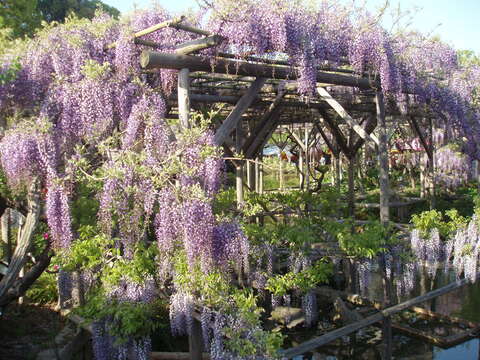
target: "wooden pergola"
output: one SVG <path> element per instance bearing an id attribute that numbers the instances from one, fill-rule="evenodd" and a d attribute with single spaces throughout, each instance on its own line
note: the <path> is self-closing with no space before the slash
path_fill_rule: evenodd
<path id="1" fill-rule="evenodd" d="M 252 56 L 240 58 L 234 54 L 218 53 L 213 60 L 193 53 L 219 45 L 223 40 L 220 36 L 183 24 L 183 18 L 178 18 L 151 27 L 135 34 L 135 43 L 149 47 L 141 53 L 140 64 L 145 71 L 155 71 L 159 69 L 179 69 L 177 91 L 168 98 L 168 118 L 178 118 L 181 128 L 190 127 L 190 110 L 222 103 L 219 113 L 224 120 L 216 125 L 214 141 L 219 146 L 223 146 L 227 157 L 233 158 L 235 153 L 242 153 L 245 158 L 257 163 L 265 145 L 277 128 L 299 124 L 308 124 L 303 142 L 297 138 L 297 142 L 308 154 L 309 137 L 319 137 L 337 159 L 343 154 L 349 161 L 349 206 L 352 217 L 354 205 L 353 163 L 358 150 L 366 145 L 377 154 L 379 163 L 380 202 L 379 206 L 381 223 L 387 225 L 389 221 L 389 174 L 388 141 L 396 126 L 410 126 L 425 148 L 431 164 L 433 164 L 433 150 L 427 138 L 427 134 L 422 132 L 419 120 L 427 118 L 428 114 L 415 109 L 415 115 L 402 115 L 397 108 L 390 106 L 387 114 L 379 77 L 360 76 L 342 66 L 325 63 L 317 69 L 316 96 L 307 102 L 299 95 L 297 81 L 298 71 L 287 62 Z M 140 37 L 166 27 L 171 27 L 199 35 L 198 39 L 178 45 L 173 53 L 154 51 L 161 46 Z M 236 161 L 237 202 L 243 202 L 243 162 Z M 384 314 L 384 331 L 386 342 L 391 341 L 390 316 Z M 201 354 L 197 350 L 193 349 L 192 358 L 201 359 Z"/>

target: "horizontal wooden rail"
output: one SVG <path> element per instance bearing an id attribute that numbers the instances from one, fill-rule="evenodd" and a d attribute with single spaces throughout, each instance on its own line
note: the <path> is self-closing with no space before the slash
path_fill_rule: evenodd
<path id="1" fill-rule="evenodd" d="M 190 353 L 186 352 L 151 352 L 150 357 L 151 360 L 189 360 L 192 358 L 191 357 Z M 211 356 L 207 353 L 203 353 L 202 355 L 202 359 L 205 360 L 209 360 Z"/>

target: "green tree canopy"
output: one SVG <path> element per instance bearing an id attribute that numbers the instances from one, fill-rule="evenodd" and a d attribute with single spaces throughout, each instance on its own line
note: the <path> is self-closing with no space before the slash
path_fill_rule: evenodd
<path id="1" fill-rule="evenodd" d="M 11 29 L 10 34 L 11 38 L 17 38 L 32 35 L 35 29 L 39 27 L 42 21 L 53 22 L 51 21 L 63 22 L 66 17 L 72 14 L 80 18 L 93 18 L 96 9 L 100 7 L 106 12 L 117 18 L 120 13 L 117 9 L 106 4 L 99 0 L 0 0 L 0 29 Z"/>

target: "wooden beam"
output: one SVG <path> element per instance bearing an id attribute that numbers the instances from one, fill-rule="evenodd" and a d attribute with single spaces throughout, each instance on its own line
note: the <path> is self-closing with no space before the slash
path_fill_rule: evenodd
<path id="1" fill-rule="evenodd" d="M 235 104 L 239 101 L 240 97 L 232 95 L 221 95 L 201 94 L 195 93 L 190 95 L 191 102 L 217 103 L 215 102 L 222 103 Z M 328 104 L 322 103 L 307 103 L 299 101 L 295 101 L 282 99 L 281 103 L 282 107 L 293 108 L 310 109 L 314 109 L 327 110 L 332 108 Z M 375 109 L 373 105 L 358 104 L 354 104 L 346 108 L 357 111 L 373 112 Z M 257 95 L 252 104 L 259 105 L 270 105 L 272 101 L 267 100 Z M 190 89 L 195 89 L 192 85 Z"/>
<path id="2" fill-rule="evenodd" d="M 263 77 L 277 79 L 294 80 L 298 78 L 297 69 L 287 66 L 277 66 L 265 64 L 254 64 L 243 61 L 239 61 L 223 59 L 216 59 L 215 65 L 212 66 L 210 59 L 206 58 L 185 55 L 181 55 L 144 50 L 141 55 L 140 60 L 141 67 L 145 69 L 164 68 L 175 69 L 188 68 L 192 71 L 200 71 L 247 76 Z M 370 79 L 357 77 L 353 76 L 319 71 L 317 74 L 317 82 L 323 83 L 357 87 L 361 89 L 368 89 L 372 88 Z"/>
<path id="3" fill-rule="evenodd" d="M 265 78 L 257 78 L 251 85 L 247 91 L 240 99 L 234 108 L 229 115 L 224 121 L 220 127 L 217 131 L 214 137 L 214 141 L 216 145 L 222 145 L 227 137 L 228 137 L 235 128 L 239 122 L 242 116 L 255 99 L 266 80 Z"/>
<path id="4" fill-rule="evenodd" d="M 377 125 L 377 117 L 375 116 L 369 116 L 365 125 L 364 129 L 368 134 L 372 134 L 375 129 Z M 365 141 L 361 138 L 360 138 L 351 146 L 350 151 L 354 156 L 363 145 Z"/>
<path id="5" fill-rule="evenodd" d="M 331 331 L 326 334 L 307 341 L 295 347 L 285 350 L 281 350 L 279 356 L 290 359 L 327 344 L 339 338 L 350 334 L 358 330 L 381 321 L 385 318 L 407 309 L 413 306 L 427 301 L 450 292 L 471 283 L 468 279 L 460 279 L 445 286 L 391 307 L 380 311 L 377 313 L 361 320 L 338 329 Z M 477 281 L 480 276 L 480 275 L 477 275 Z"/>
<path id="6" fill-rule="evenodd" d="M 146 40 L 138 38 L 134 38 L 134 43 L 138 45 L 142 45 L 147 46 L 154 48 L 159 48 L 163 47 L 161 45 L 149 40 Z"/>
<path id="7" fill-rule="evenodd" d="M 276 97 L 266 112 L 262 117 L 259 123 L 252 132 L 252 134 L 246 141 L 243 148 L 247 158 L 253 158 L 261 150 L 275 128 L 276 128 L 278 120 L 280 116 L 280 104 L 285 94 L 285 90 L 284 87 L 279 87 Z"/>
<path id="8" fill-rule="evenodd" d="M 269 119 L 263 122 L 264 127 L 258 127 L 259 131 L 248 149 L 245 154 L 247 158 L 252 158 L 261 153 L 263 148 L 272 135 L 279 123 L 281 111 L 282 107 L 278 106 L 270 113 Z"/>
<path id="9" fill-rule="evenodd" d="M 185 16 L 181 16 L 170 20 L 165 21 L 147 28 L 143 30 L 136 32 L 133 37 L 136 38 L 149 34 L 163 28 L 168 27 L 172 27 L 179 24 L 183 21 L 184 21 L 186 17 Z"/>
<path id="10" fill-rule="evenodd" d="M 379 140 L 375 135 L 371 134 L 370 135 L 350 116 L 340 103 L 333 98 L 328 92 L 328 91 L 321 87 L 317 87 L 317 91 L 321 98 L 325 100 L 344 120 L 354 131 L 372 147 L 375 149 L 374 144 L 379 145 Z"/>
<path id="11" fill-rule="evenodd" d="M 190 353 L 182 352 L 151 352 L 150 355 L 150 359 L 153 360 L 191 360 Z M 210 360 L 210 356 L 207 352 L 202 354 L 202 359 L 205 360 Z"/>
<path id="12" fill-rule="evenodd" d="M 321 136 L 325 143 L 332 153 L 332 154 L 336 155 L 337 153 L 336 149 L 333 146 L 333 145 L 328 138 L 326 134 L 321 127 L 321 125 L 317 118 L 317 120 L 314 123 L 314 124 Z"/>
<path id="13" fill-rule="evenodd" d="M 323 119 L 329 128 L 336 141 L 337 145 L 339 146 L 341 151 L 348 157 L 350 156 L 349 148 L 346 141 L 345 137 L 340 129 L 333 119 L 328 115 L 326 111 L 319 111 Z"/>
<path id="14" fill-rule="evenodd" d="M 193 33 L 201 35 L 208 36 L 212 35 L 212 33 L 208 31 L 191 26 L 179 22 L 177 23 L 173 23 L 168 26 L 178 30 L 182 30 Z"/>
<path id="15" fill-rule="evenodd" d="M 290 135 L 291 135 L 296 143 L 300 146 L 301 150 L 305 152 L 306 151 L 306 147 L 305 145 L 298 135 L 292 131 L 287 127 L 285 128 Z"/>
<path id="16" fill-rule="evenodd" d="M 199 39 L 194 40 L 184 43 L 180 44 L 175 47 L 175 54 L 185 55 L 208 48 L 216 46 L 222 42 L 224 38 L 218 35 L 214 35 L 206 37 Z"/>

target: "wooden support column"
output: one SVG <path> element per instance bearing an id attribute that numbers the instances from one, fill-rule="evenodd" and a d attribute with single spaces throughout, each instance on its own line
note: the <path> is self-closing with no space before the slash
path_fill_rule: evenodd
<path id="1" fill-rule="evenodd" d="M 310 163 L 309 142 L 309 134 L 307 125 L 305 123 L 305 137 L 304 141 L 305 151 L 305 169 L 304 173 L 305 179 L 305 188 L 308 192 L 310 185 Z"/>
<path id="2" fill-rule="evenodd" d="M 190 90 L 189 69 L 184 68 L 179 71 L 178 77 L 178 107 L 180 124 L 182 128 L 186 129 L 190 127 Z"/>
<path id="3" fill-rule="evenodd" d="M 380 220 L 385 226 L 388 225 L 389 219 L 389 169 L 388 148 L 387 131 L 383 95 L 381 91 L 377 91 L 376 96 L 377 119 L 377 123 L 379 127 L 379 138 L 378 155 L 380 171 Z"/>
<path id="4" fill-rule="evenodd" d="M 279 166 L 279 188 L 280 190 L 284 190 L 284 172 L 283 161 L 280 157 Z"/>
<path id="5" fill-rule="evenodd" d="M 7 262 L 8 263 L 10 263 L 12 254 L 12 246 L 10 236 L 10 210 L 11 209 L 7 208 L 2 216 L 0 220 L 1 222 L 1 231 L 3 251 L 3 260 Z"/>
<path id="6" fill-rule="evenodd" d="M 255 191 L 256 185 L 256 180 L 255 163 L 251 161 L 247 161 L 246 164 L 246 168 L 247 172 L 246 176 L 247 180 L 247 185 L 251 192 Z"/>
<path id="7" fill-rule="evenodd" d="M 236 190 L 237 208 L 242 208 L 244 202 L 243 179 L 243 167 L 242 162 L 238 161 L 235 166 L 236 168 Z M 238 122 L 236 126 L 236 134 L 235 138 L 236 152 L 240 152 L 242 148 L 243 138 L 243 132 L 241 128 L 241 122 Z"/>
<path id="8" fill-rule="evenodd" d="M 340 192 L 341 180 L 341 166 L 340 159 L 341 155 L 340 152 L 337 152 L 333 154 L 333 164 L 334 170 L 333 168 L 334 174 L 334 185 L 338 192 L 339 190 Z"/>
<path id="9" fill-rule="evenodd" d="M 304 152 L 302 148 L 301 147 L 299 154 L 299 164 L 298 168 L 299 176 L 299 187 L 301 191 L 304 187 L 304 183 L 305 179 L 304 174 Z"/>
<path id="10" fill-rule="evenodd" d="M 353 219 L 355 219 L 355 186 L 354 182 L 355 176 L 355 156 L 351 156 L 353 157 L 348 158 L 348 193 L 347 197 L 348 209 L 348 216 L 352 218 Z"/>
<path id="11" fill-rule="evenodd" d="M 193 319 L 192 323 L 192 327 L 191 331 L 189 335 L 189 344 L 190 360 L 202 360 L 203 358 L 202 354 L 203 346 L 203 338 L 201 324 L 197 319 Z"/>
<path id="12" fill-rule="evenodd" d="M 260 167 L 259 160 L 260 162 L 259 157 L 256 157 L 255 159 L 254 168 L 255 186 L 255 192 L 259 193 L 259 171 Z"/>
<path id="13" fill-rule="evenodd" d="M 429 118 L 430 136 L 431 155 L 430 162 L 430 168 L 429 166 L 430 174 L 430 208 L 431 210 L 435 209 L 436 205 L 436 187 L 435 166 L 436 156 L 433 130 L 434 132 L 433 125 L 433 121 L 431 117 Z"/>
<path id="14" fill-rule="evenodd" d="M 263 159 L 263 155 L 259 158 L 262 163 L 260 164 L 259 165 L 258 184 L 258 192 L 259 194 L 263 194 L 264 190 L 264 176 Z"/>
<path id="15" fill-rule="evenodd" d="M 384 103 L 383 94 L 380 89 L 376 93 L 376 105 L 377 121 L 379 128 L 379 134 L 378 153 L 380 172 L 380 220 L 384 226 L 388 226 L 389 220 L 389 174 L 388 151 L 388 145 L 387 130 Z M 392 339 L 391 318 L 388 316 L 384 318 L 382 328 L 384 347 L 384 354 L 383 359 L 390 360 L 392 356 Z M 392 292 L 391 284 L 386 275 L 385 262 L 385 257 L 382 256 L 382 264 L 384 287 L 384 306 L 387 307 L 391 306 Z"/>

